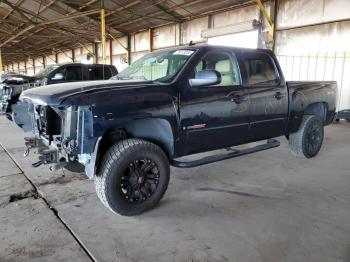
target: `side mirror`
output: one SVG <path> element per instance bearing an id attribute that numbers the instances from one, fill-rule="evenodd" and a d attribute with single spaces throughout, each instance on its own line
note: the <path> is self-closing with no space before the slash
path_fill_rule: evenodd
<path id="1" fill-rule="evenodd" d="M 193 87 L 209 86 L 214 85 L 221 83 L 221 75 L 218 71 L 214 70 L 205 70 L 197 72 L 194 79 L 190 79 L 189 82 L 190 86 Z"/>
<path id="2" fill-rule="evenodd" d="M 64 75 L 61 73 L 57 73 L 50 79 L 54 81 L 64 80 Z"/>

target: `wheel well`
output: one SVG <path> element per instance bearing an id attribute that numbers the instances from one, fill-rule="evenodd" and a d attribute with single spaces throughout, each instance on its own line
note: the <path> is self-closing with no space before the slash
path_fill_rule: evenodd
<path id="1" fill-rule="evenodd" d="M 170 123 L 164 119 L 160 119 L 153 118 L 149 119 L 143 119 L 135 120 L 129 123 L 124 127 L 129 137 L 143 139 L 151 142 L 161 147 L 169 159 L 170 159 L 174 152 L 174 137 L 172 129 Z"/>
<path id="2" fill-rule="evenodd" d="M 100 165 L 105 152 L 113 145 L 119 141 L 120 141 L 127 138 L 127 133 L 122 129 L 109 129 L 104 135 L 100 141 L 98 145 L 98 148 L 96 156 L 96 172 L 98 175 Z"/>
<path id="3" fill-rule="evenodd" d="M 320 118 L 324 124 L 326 121 L 327 112 L 328 108 L 328 104 L 324 102 L 319 102 L 310 105 L 305 109 L 304 114 L 305 115 L 314 115 L 320 117 Z"/>
<path id="4" fill-rule="evenodd" d="M 174 150 L 174 144 L 173 133 L 169 122 L 163 119 L 141 119 L 139 120 L 135 120 L 127 124 L 122 127 L 114 128 L 107 131 L 103 136 L 99 144 L 96 159 L 96 173 L 98 173 L 100 164 L 102 162 L 102 158 L 104 154 L 111 146 L 120 141 L 124 139 L 133 138 L 137 138 L 145 140 L 153 143 L 159 146 L 165 153 L 170 160 L 173 154 Z"/>

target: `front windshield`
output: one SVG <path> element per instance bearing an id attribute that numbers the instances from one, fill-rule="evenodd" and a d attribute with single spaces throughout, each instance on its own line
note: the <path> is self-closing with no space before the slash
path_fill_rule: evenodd
<path id="1" fill-rule="evenodd" d="M 53 71 L 59 67 L 59 65 L 52 65 L 50 66 L 49 66 L 44 69 L 35 75 L 33 76 L 39 79 L 44 78 Z"/>
<path id="2" fill-rule="evenodd" d="M 172 50 L 162 51 L 151 53 L 141 58 L 133 63 L 119 74 L 111 79 L 128 80 L 148 80 L 162 82 L 167 82 L 171 80 L 180 70 L 183 66 L 193 54 L 196 50 L 184 49 L 177 50 Z"/>

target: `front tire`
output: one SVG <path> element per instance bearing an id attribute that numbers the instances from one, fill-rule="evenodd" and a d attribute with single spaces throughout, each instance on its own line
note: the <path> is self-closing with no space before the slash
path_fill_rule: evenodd
<path id="1" fill-rule="evenodd" d="M 324 136 L 324 129 L 323 124 L 319 117 L 311 115 L 304 116 L 301 124 L 299 130 L 295 133 L 290 134 L 289 139 L 289 145 L 294 155 L 304 158 L 311 158 L 317 155 L 321 148 L 323 142 Z"/>
<path id="2" fill-rule="evenodd" d="M 169 162 L 167 157 L 160 147 L 152 143 L 138 139 L 127 139 L 119 142 L 111 147 L 106 153 L 102 162 L 99 174 L 96 175 L 95 180 L 96 191 L 101 202 L 113 212 L 125 216 L 131 216 L 139 214 L 154 207 L 162 198 L 167 188 L 169 182 L 170 172 Z"/>

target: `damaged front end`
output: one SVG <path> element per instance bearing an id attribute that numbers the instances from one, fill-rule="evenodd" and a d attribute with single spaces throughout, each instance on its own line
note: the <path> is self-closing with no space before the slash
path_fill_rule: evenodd
<path id="1" fill-rule="evenodd" d="M 43 164 L 51 165 L 50 170 L 54 171 L 65 168 L 69 169 L 69 165 L 73 165 L 78 162 L 84 166 L 86 175 L 91 178 L 94 176 L 95 168 L 95 146 L 98 139 L 93 136 L 93 123 L 92 108 L 89 106 L 81 106 L 59 107 L 44 105 L 31 104 L 26 101 L 26 111 L 31 115 L 31 119 L 30 123 L 24 123 L 24 130 L 31 126 L 34 136 L 25 138 L 25 145 L 26 147 L 25 156 L 28 155 L 31 149 L 36 149 L 39 156 L 39 161 L 33 164 L 34 168 Z"/>
<path id="2" fill-rule="evenodd" d="M 21 93 L 26 90 L 30 89 L 34 87 L 34 82 L 35 78 L 26 76 L 18 75 L 19 76 L 15 76 L 9 77 L 2 82 L 0 84 L 0 115 L 6 115 L 8 118 L 12 120 L 12 107 L 16 104 Z"/>
<path id="3" fill-rule="evenodd" d="M 2 84 L 0 84 L 0 115 L 5 115 L 8 111 L 8 109 L 12 95 L 12 88 L 6 85 Z"/>

